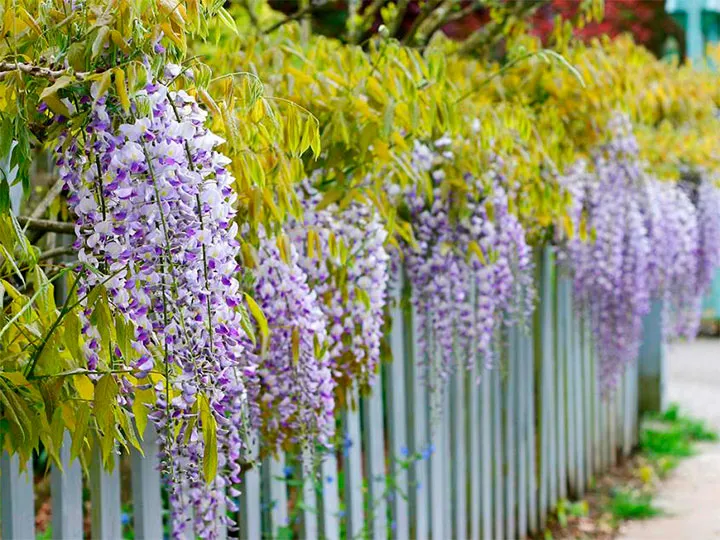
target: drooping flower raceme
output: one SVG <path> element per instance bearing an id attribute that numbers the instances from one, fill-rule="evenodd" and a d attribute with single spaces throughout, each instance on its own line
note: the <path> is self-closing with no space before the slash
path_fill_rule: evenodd
<path id="1" fill-rule="evenodd" d="M 318 209 L 322 194 L 313 189 L 308 180 L 300 189 L 300 198 L 305 211 L 302 219 L 292 221 L 288 227 L 288 235 L 298 254 L 298 264 L 307 275 L 310 287 L 317 295 L 327 321 L 328 353 L 334 378 L 340 391 L 337 397 L 344 398 L 342 391 L 356 385 L 362 390 L 371 387 L 379 367 L 381 342 L 383 334 L 384 309 L 387 299 L 389 272 L 389 257 L 385 248 L 386 232 L 376 211 L 370 206 L 353 203 L 341 211 L 335 204 Z"/>
<path id="2" fill-rule="evenodd" d="M 93 307 L 87 304 L 82 322 L 89 369 L 121 365 L 133 368 L 139 378 L 156 369 L 167 378 L 157 386 L 158 401 L 151 415 L 159 433 L 163 470 L 169 480 L 173 535 L 178 537 L 189 524 L 200 537 L 215 537 L 227 524 L 224 504 L 233 509 L 234 486 L 240 482 L 246 403 L 243 378 L 255 372 L 238 308 L 242 300 L 236 275 L 238 269 L 233 181 L 226 167 L 230 161 L 214 149 L 223 141 L 203 127 L 207 115 L 183 92 L 173 93 L 160 84 L 149 84 L 131 106 L 134 119 L 120 123 L 112 117 L 105 96 L 96 96 L 95 105 L 86 100 L 90 121 L 80 133 L 67 132 L 57 150 L 57 165 L 70 193 L 69 204 L 77 216 L 76 230 L 80 261 L 101 271 L 86 273 L 80 296 L 103 281 L 113 306 L 135 326 L 130 346 L 101 342 L 89 316 Z M 208 458 L 217 454 L 217 474 L 206 480 Z"/>
<path id="3" fill-rule="evenodd" d="M 642 319 L 649 310 L 651 296 L 649 259 L 650 247 L 645 217 L 641 204 L 644 180 L 637 163 L 637 146 L 629 127 L 623 118 L 619 117 L 611 128 L 616 137 L 595 156 L 593 172 L 589 171 L 584 164 L 578 164 L 562 181 L 572 193 L 575 204 L 570 212 L 578 230 L 584 215 L 587 219 L 587 227 L 596 238 L 589 243 L 578 235 L 568 241 L 566 261 L 570 264 L 574 281 L 574 296 L 576 303 L 589 317 L 599 356 L 599 378 L 604 390 L 613 387 L 624 366 L 637 358 L 642 331 Z"/>
<path id="4" fill-rule="evenodd" d="M 600 382 L 605 390 L 612 389 L 627 363 L 636 361 L 642 336 L 642 320 L 649 310 L 651 298 L 664 299 L 664 328 L 666 337 L 695 336 L 699 322 L 699 304 L 718 261 L 720 211 L 717 189 L 708 184 L 698 184 L 691 188 L 681 188 L 674 184 L 662 182 L 647 174 L 639 160 L 637 146 L 627 117 L 616 116 L 609 127 L 615 138 L 596 154 L 593 170 L 581 161 L 572 167 L 561 181 L 572 196 L 571 216 L 576 228 L 591 231 L 591 241 L 579 235 L 567 241 L 563 258 L 573 274 L 575 298 L 578 307 L 589 317 L 600 359 Z M 712 208 L 707 216 L 703 216 L 703 205 Z"/>
<path id="5" fill-rule="evenodd" d="M 496 170 L 488 171 L 487 178 L 477 179 L 467 174 L 465 180 L 468 186 L 463 217 L 452 215 L 452 198 L 443 193 L 442 183 L 445 177 L 442 162 L 453 158 L 448 137 L 435 142 L 435 149 L 416 142 L 412 158 L 413 167 L 422 175 L 431 175 L 433 189 L 431 198 L 414 185 L 401 194 L 408 208 L 415 238 L 415 244 L 405 246 L 405 263 L 412 290 L 412 299 L 417 315 L 416 323 L 421 329 L 420 354 L 428 359 L 427 380 L 444 379 L 460 364 L 470 367 L 479 356 L 489 368 L 493 361 L 493 341 L 501 322 L 511 323 L 530 315 L 534 305 L 533 269 L 531 251 L 526 241 L 524 229 L 515 216 L 509 212 L 505 181 Z M 493 211 L 492 220 L 487 212 L 491 206 Z"/>
<path id="6" fill-rule="evenodd" d="M 253 421 L 262 436 L 263 442 L 272 447 L 289 447 L 314 442 L 327 445 L 334 430 L 334 382 L 330 368 L 330 360 L 327 348 L 327 320 L 316 292 L 310 289 L 305 272 L 298 266 L 297 250 L 290 244 L 290 260 L 284 261 L 276 239 L 262 236 L 259 252 L 259 266 L 253 270 L 255 298 L 266 316 L 271 331 L 267 350 L 258 351 L 257 370 L 252 380 L 247 383 Z"/>

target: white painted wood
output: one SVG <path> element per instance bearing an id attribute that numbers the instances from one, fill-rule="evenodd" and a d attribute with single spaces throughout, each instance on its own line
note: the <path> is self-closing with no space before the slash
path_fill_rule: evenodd
<path id="1" fill-rule="evenodd" d="M 535 352 L 535 324 L 530 329 L 530 333 L 524 340 L 524 364 L 528 374 L 525 380 L 525 394 L 527 398 L 527 420 L 526 427 L 528 451 L 527 459 L 528 479 L 527 483 L 528 497 L 528 509 L 529 531 L 534 533 L 539 531 L 538 498 L 538 480 L 536 466 L 536 439 L 537 435 L 536 426 L 537 412 L 535 406 Z"/>
<path id="2" fill-rule="evenodd" d="M 386 488 L 385 451 L 383 401 L 383 386 L 382 377 L 377 377 L 371 396 L 362 400 L 364 420 L 365 466 L 367 479 L 372 537 L 376 539 L 384 538 L 387 533 L 387 500 L 385 494 Z"/>
<path id="3" fill-rule="evenodd" d="M 26 465 L 25 470 L 21 472 L 19 458 L 17 454 L 10 456 L 5 450 L 0 457 L 0 477 L 1 531 L 3 539 L 35 539 L 35 533 L 33 479 L 32 459 Z"/>
<path id="4" fill-rule="evenodd" d="M 504 511 L 505 507 L 504 500 L 503 440 L 502 409 L 503 404 L 500 375 L 499 369 L 493 369 L 490 374 L 492 391 L 492 422 L 493 428 L 492 433 L 493 447 L 493 475 L 494 533 L 495 538 L 505 538 L 504 525 Z"/>
<path id="5" fill-rule="evenodd" d="M 260 540 L 262 535 L 261 492 L 261 471 L 259 465 L 248 470 L 244 474 L 244 479 L 241 487 L 239 520 L 240 530 L 240 536 L 245 540 Z M 257 441 L 251 440 L 249 444 L 250 447 L 248 453 L 245 457 L 246 461 L 253 462 L 257 459 Z"/>
<path id="6" fill-rule="evenodd" d="M 268 502 L 270 506 L 270 511 L 271 529 L 273 534 L 277 534 L 278 529 L 288 526 L 288 503 L 285 454 L 281 453 L 277 456 L 272 457 L 265 459 L 264 469 L 266 472 L 266 481 L 268 497 Z"/>
<path id="7" fill-rule="evenodd" d="M 106 471 L 103 466 L 99 444 L 95 444 L 90 465 L 89 478 L 91 503 L 91 530 L 93 539 L 111 540 L 122 539 L 119 468 L 116 464 L 112 472 Z"/>
<path id="8" fill-rule="evenodd" d="M 70 461 L 71 435 L 65 431 L 62 445 L 59 452 L 63 470 L 52 465 L 51 470 L 52 525 L 53 534 L 60 538 L 70 540 L 83 539 L 82 469 L 79 460 Z"/>
<path id="9" fill-rule="evenodd" d="M 157 435 L 154 426 L 148 424 L 141 444 L 144 456 L 135 449 L 131 449 L 131 476 L 133 500 L 134 528 L 135 537 L 139 540 L 150 540 L 161 538 L 163 533 L 162 515 L 163 511 L 161 496 L 161 483 L 159 467 L 159 449 Z M 77 487 L 81 487 L 80 481 Z"/>
<path id="10" fill-rule="evenodd" d="M 344 476 L 345 488 L 344 499 L 347 509 L 345 514 L 347 535 L 352 538 L 357 538 L 362 534 L 364 525 L 362 463 L 362 443 L 360 427 L 360 416 L 358 410 L 349 410 L 344 412 L 344 424 L 346 440 L 344 454 Z M 358 403 L 357 390 L 354 390 L 354 402 Z"/>
<path id="11" fill-rule="evenodd" d="M 528 435 L 527 424 L 533 420 L 528 415 L 527 402 L 529 398 L 527 388 L 527 382 L 533 378 L 532 368 L 527 366 L 526 357 L 525 332 L 524 328 L 515 328 L 514 334 L 515 340 L 514 369 L 516 373 L 515 402 L 517 421 L 512 422 L 517 442 L 517 451 L 515 465 L 517 472 L 517 537 L 526 538 L 528 530 L 528 495 L 527 470 L 529 449 L 528 444 Z"/>
<path id="12" fill-rule="evenodd" d="M 555 284 L 556 292 L 555 296 L 556 300 L 555 323 L 555 353 L 554 358 L 556 363 L 555 370 L 556 421 L 555 428 L 557 437 L 556 450 L 557 467 L 556 474 L 556 485 L 557 489 L 555 503 L 567 498 L 567 465 L 566 400 L 566 365 L 568 360 L 567 335 L 568 326 L 567 301 L 567 281 L 557 274 L 560 270 L 556 269 Z"/>
<path id="13" fill-rule="evenodd" d="M 430 532 L 430 494 L 429 467 L 430 445 L 428 417 L 429 404 L 428 400 L 427 379 L 423 366 L 427 365 L 427 358 L 420 356 L 418 344 L 421 334 L 427 332 L 427 328 L 418 328 L 416 323 L 417 319 L 414 307 L 412 313 L 406 314 L 405 319 L 408 323 L 407 328 L 411 329 L 410 342 L 405 354 L 408 378 L 408 387 L 412 392 L 409 402 L 411 409 L 408 413 L 410 417 L 408 424 L 411 429 L 412 451 L 422 457 L 412 465 L 412 487 L 410 495 L 411 507 L 415 530 L 415 539 L 420 540 L 425 540 L 429 538 Z"/>
<path id="14" fill-rule="evenodd" d="M 338 493 L 339 489 L 338 484 L 338 468 L 337 457 L 333 451 L 325 455 L 320 467 L 322 478 L 321 477 L 322 493 L 322 512 L 321 517 L 322 529 L 327 540 L 338 540 L 340 537 L 340 502 Z"/>
<path id="15" fill-rule="evenodd" d="M 482 514 L 481 527 L 483 540 L 489 540 L 493 538 L 493 509 L 492 502 L 493 498 L 492 445 L 492 428 L 491 371 L 484 369 L 482 370 L 480 391 L 481 401 L 481 436 L 480 440 L 481 454 L 481 504 Z"/>
<path id="16" fill-rule="evenodd" d="M 481 533 L 481 498 L 482 488 L 481 465 L 481 436 L 482 430 L 480 416 L 480 388 L 478 377 L 480 371 L 478 355 L 475 354 L 476 358 L 471 370 L 468 387 L 468 415 L 469 429 L 468 433 L 469 443 L 469 457 L 470 493 L 470 539 L 479 540 Z"/>
<path id="17" fill-rule="evenodd" d="M 506 354 L 508 370 L 505 377 L 504 394 L 504 433 L 505 491 L 505 535 L 509 538 L 515 538 L 517 527 L 516 498 L 516 471 L 517 461 L 516 434 L 517 424 L 519 420 L 515 407 L 518 372 L 517 360 L 518 344 L 517 328 L 513 326 L 508 329 Z"/>
<path id="18" fill-rule="evenodd" d="M 402 461 L 406 460 L 409 450 L 406 384 L 406 375 L 405 371 L 406 357 L 405 316 L 401 303 L 404 284 L 404 277 L 401 273 L 398 277 L 395 289 L 392 294 L 394 302 L 391 308 L 392 326 L 390 337 L 390 344 L 393 361 L 389 367 L 390 375 L 387 387 L 388 393 L 388 419 L 389 425 L 391 468 L 396 488 L 399 492 L 394 495 L 391 502 L 394 531 L 394 537 L 399 540 L 406 540 L 409 536 L 409 508 L 408 504 L 409 482 L 408 469 L 402 466 Z"/>
<path id="19" fill-rule="evenodd" d="M 453 483 L 454 493 L 451 499 L 453 503 L 454 519 L 453 533 L 455 538 L 466 538 L 468 533 L 467 494 L 467 472 L 465 420 L 466 407 L 465 390 L 466 369 L 462 360 L 458 359 L 458 366 L 453 377 L 452 414 L 452 427 L 451 462 L 453 470 Z M 458 351 L 460 356 L 463 352 Z"/>
<path id="20" fill-rule="evenodd" d="M 315 455 L 308 450 L 304 450 L 302 456 L 302 494 L 303 498 L 302 521 L 304 538 L 311 539 L 318 538 L 318 503 L 315 484 L 316 484 L 316 473 L 317 469 L 315 461 Z"/>

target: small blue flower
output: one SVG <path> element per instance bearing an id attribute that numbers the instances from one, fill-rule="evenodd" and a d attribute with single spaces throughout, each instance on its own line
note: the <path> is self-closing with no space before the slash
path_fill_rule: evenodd
<path id="1" fill-rule="evenodd" d="M 344 510 L 340 510 L 338 513 L 338 515 L 340 518 L 345 517 L 346 513 L 346 511 Z"/>
<path id="2" fill-rule="evenodd" d="M 330 475 L 329 474 L 326 478 L 326 483 L 328 484 L 332 484 L 333 482 L 333 477 Z"/>
<path id="3" fill-rule="evenodd" d="M 122 525 L 126 525 L 130 523 L 130 517 L 127 512 L 122 512 L 121 515 L 121 521 Z"/>
<path id="4" fill-rule="evenodd" d="M 285 466 L 283 469 L 283 474 L 286 479 L 291 477 L 293 473 L 293 467 L 289 466 Z"/>
<path id="5" fill-rule="evenodd" d="M 425 459 L 429 459 L 432 454 L 434 453 L 435 449 L 434 445 L 430 444 L 422 453 L 422 458 Z"/>
<path id="6" fill-rule="evenodd" d="M 407 458 L 408 457 L 410 453 L 408 448 L 406 447 L 408 446 L 402 446 L 400 451 L 402 456 Z"/>

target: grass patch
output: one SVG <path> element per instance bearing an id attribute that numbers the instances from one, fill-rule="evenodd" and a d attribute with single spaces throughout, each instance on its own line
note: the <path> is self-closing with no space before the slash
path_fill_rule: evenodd
<path id="1" fill-rule="evenodd" d="M 647 415 L 642 424 L 640 436 L 640 452 L 652 461 L 657 462 L 659 468 L 666 472 L 677 464 L 678 459 L 693 455 L 695 443 L 718 440 L 718 434 L 707 426 L 705 422 L 684 416 L 680 412 L 677 404 L 673 404 L 664 413 Z"/>
<path id="2" fill-rule="evenodd" d="M 592 481 L 585 500 L 577 502 L 561 501 L 544 534 L 544 539 L 561 538 L 613 538 L 623 521 L 648 519 L 663 513 L 654 503 L 654 494 L 659 482 L 684 458 L 694 455 L 698 442 L 718 441 L 718 433 L 712 430 L 706 423 L 683 414 L 677 404 L 672 404 L 663 413 L 646 415 L 640 424 L 639 443 L 635 453 L 626 461 Z"/>
<path id="3" fill-rule="evenodd" d="M 627 520 L 631 520 L 646 519 L 660 514 L 661 510 L 653 505 L 652 500 L 652 494 L 633 489 L 622 489 L 614 493 L 610 501 L 608 509 L 611 513 L 615 522 L 619 522 Z"/>

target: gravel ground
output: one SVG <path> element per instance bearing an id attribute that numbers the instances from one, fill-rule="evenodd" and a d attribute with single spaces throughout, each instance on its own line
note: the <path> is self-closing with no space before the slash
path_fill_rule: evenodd
<path id="1" fill-rule="evenodd" d="M 631 522 L 623 526 L 619 538 L 627 540 L 699 540 L 720 538 L 720 442 L 702 446 L 698 455 L 682 461 L 678 467 L 661 486 L 654 502 L 664 511 L 664 515 L 645 521 Z M 668 402 L 679 402 L 681 412 L 706 421 L 720 432 L 720 339 L 700 339 L 693 343 L 673 345 L 668 352 Z"/>

